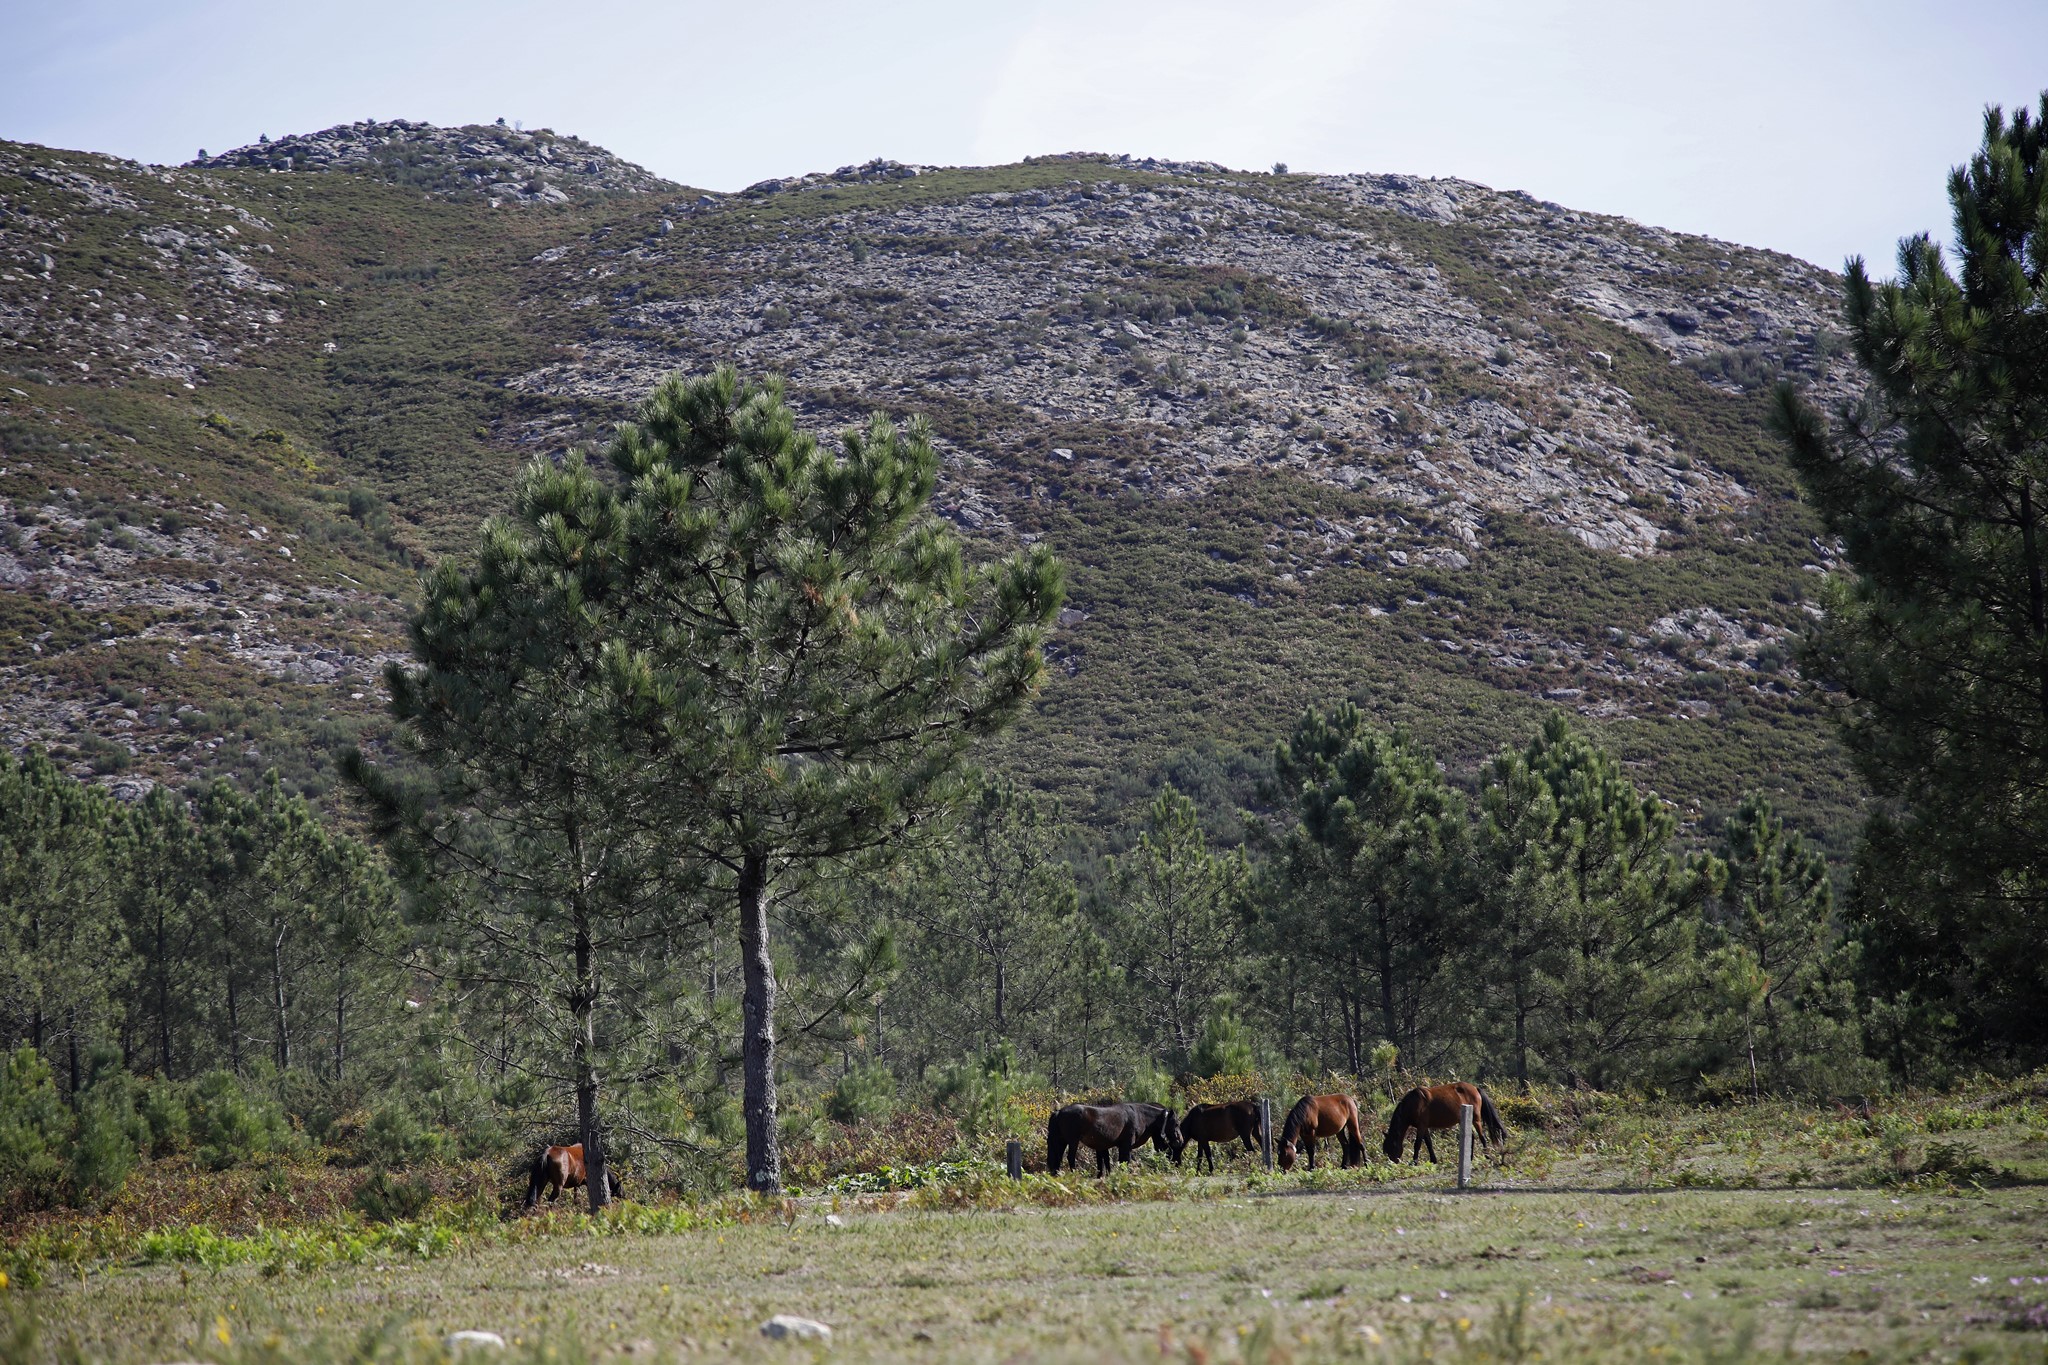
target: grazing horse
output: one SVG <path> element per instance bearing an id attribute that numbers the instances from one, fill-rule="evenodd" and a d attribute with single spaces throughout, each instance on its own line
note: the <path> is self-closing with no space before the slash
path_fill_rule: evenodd
<path id="1" fill-rule="evenodd" d="M 1256 1151 L 1265 1138 L 1260 1107 L 1256 1100 L 1241 1100 L 1233 1102 L 1195 1105 L 1182 1115 L 1179 1121 L 1184 1140 L 1198 1144 L 1197 1170 L 1205 1158 L 1213 1172 L 1215 1161 L 1210 1142 L 1226 1143 L 1234 1139 L 1240 1141 L 1246 1152 Z"/>
<path id="2" fill-rule="evenodd" d="M 565 1146 L 545 1145 L 531 1167 L 529 1184 L 523 1207 L 528 1210 L 535 1208 L 544 1187 L 551 1202 L 558 1200 L 562 1189 L 575 1189 L 586 1185 L 587 1176 L 583 1145 L 579 1143 Z M 607 1167 L 606 1181 L 609 1194 L 616 1198 L 622 1194 L 622 1184 L 616 1172 Z"/>
<path id="3" fill-rule="evenodd" d="M 1084 1145 L 1095 1150 L 1098 1177 L 1108 1174 L 1112 1148 L 1126 1165 L 1131 1161 L 1134 1150 L 1149 1140 L 1178 1164 L 1187 1143 L 1172 1111 L 1162 1106 L 1134 1101 L 1097 1104 L 1073 1104 L 1054 1111 L 1047 1122 L 1047 1170 L 1057 1175 L 1063 1158 L 1070 1167 L 1078 1169 L 1078 1148 Z"/>
<path id="4" fill-rule="evenodd" d="M 1351 1096 L 1342 1094 L 1306 1095 L 1292 1108 L 1284 1124 L 1278 1155 L 1279 1164 L 1284 1171 L 1294 1165 L 1298 1142 L 1306 1152 L 1309 1170 L 1315 1169 L 1317 1140 L 1334 1135 L 1338 1139 L 1342 1153 L 1341 1166 L 1347 1168 L 1363 1163 L 1363 1141 L 1357 1104 Z"/>
<path id="5" fill-rule="evenodd" d="M 1475 1084 L 1461 1082 L 1411 1090 L 1396 1105 L 1382 1146 L 1389 1160 L 1398 1164 L 1404 1136 L 1414 1130 L 1414 1164 L 1419 1164 L 1421 1153 L 1426 1143 L 1432 1163 L 1437 1162 L 1431 1134 L 1433 1130 L 1457 1127 L 1460 1107 L 1471 1104 L 1479 1121 L 1478 1130 L 1482 1145 L 1506 1141 L 1506 1132 L 1492 1101 Z"/>

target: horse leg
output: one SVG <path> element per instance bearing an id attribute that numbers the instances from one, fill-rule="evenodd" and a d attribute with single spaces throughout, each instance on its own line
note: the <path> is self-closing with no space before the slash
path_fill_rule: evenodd
<path id="1" fill-rule="evenodd" d="M 1424 1129 L 1424 1139 L 1428 1147 L 1430 1161 L 1433 1165 L 1439 1162 L 1434 1150 L 1432 1130 Z"/>

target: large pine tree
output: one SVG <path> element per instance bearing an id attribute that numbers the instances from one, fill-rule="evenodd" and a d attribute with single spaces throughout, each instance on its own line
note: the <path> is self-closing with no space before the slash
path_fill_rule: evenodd
<path id="1" fill-rule="evenodd" d="M 775 972 L 771 951 L 771 910 L 813 870 L 857 857 L 887 859 L 908 831 L 933 820 L 962 798 L 958 778 L 968 744 L 1008 723 L 1044 683 L 1042 644 L 1064 596 L 1060 564 L 1041 546 L 971 569 L 958 536 L 928 508 L 940 462 L 922 420 L 899 428 L 879 415 L 827 448 L 800 431 L 779 382 L 746 383 L 729 367 L 706 377 L 665 381 L 610 447 L 622 486 L 628 604 L 619 614 L 622 647 L 649 680 L 650 705 L 636 719 L 652 758 L 634 773 L 651 806 L 665 813 L 658 837 L 675 859 L 707 870 L 736 913 L 742 953 L 742 1052 L 749 1187 L 770 1192 L 781 1185 L 775 1066 Z"/>
<path id="2" fill-rule="evenodd" d="M 933 822 L 960 798 L 958 775 L 969 743 L 1005 725 L 1043 684 L 1042 642 L 1063 599 L 1062 569 L 1042 547 L 970 569 L 960 540 L 928 507 L 940 466 L 924 423 L 898 428 L 879 415 L 829 449 L 801 432 L 778 382 L 746 383 L 725 367 L 706 377 L 663 382 L 609 447 L 614 483 L 578 466 L 533 471 L 515 517 L 493 524 L 475 566 L 442 569 L 413 632 L 422 667 L 392 674 L 395 702 L 415 747 L 462 780 L 451 796 L 488 807 L 512 837 L 536 907 L 564 906 L 573 946 L 578 1058 L 597 1050 L 588 1007 L 603 979 L 588 963 L 599 941 L 626 942 L 623 913 L 640 899 L 655 916 L 677 912 L 678 896 L 633 896 L 653 865 L 689 878 L 736 913 L 741 950 L 747 1185 L 760 1191 L 780 1188 L 772 913 L 801 913 L 808 874 L 855 860 L 887 862 L 910 831 Z M 579 1093 L 594 1095 L 595 1075 L 579 1060 Z"/>
<path id="3" fill-rule="evenodd" d="M 1806 659 L 1809 670 L 1842 686 L 1847 744 L 1883 805 L 1866 847 L 1857 906 L 1874 950 L 1864 957 L 1877 995 L 1904 994 L 1956 1015 L 1990 1051 L 2047 1052 L 2048 931 L 2048 331 L 2048 94 L 2038 117 L 1988 110 L 1982 150 L 1949 177 L 1959 271 L 1926 235 L 1902 242 L 1897 280 L 1875 284 L 1859 258 L 1848 262 L 1843 302 L 1851 345 L 1871 379 L 1867 398 L 1829 421 L 1784 386 L 1776 414 L 1806 488 L 1830 531 L 1843 539 L 1853 572 L 1830 580 L 1826 616 Z"/>

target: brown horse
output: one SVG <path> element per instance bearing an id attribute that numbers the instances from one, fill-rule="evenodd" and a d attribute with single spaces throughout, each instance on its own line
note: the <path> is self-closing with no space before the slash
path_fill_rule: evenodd
<path id="1" fill-rule="evenodd" d="M 1282 1170 L 1291 1169 L 1294 1164 L 1298 1142 L 1306 1152 L 1309 1170 L 1315 1168 L 1317 1140 L 1335 1135 L 1342 1151 L 1341 1166 L 1346 1168 L 1363 1164 L 1363 1141 L 1357 1104 L 1351 1096 L 1342 1094 L 1306 1095 L 1290 1111 L 1283 1127 L 1278 1157 Z"/>
<path id="2" fill-rule="evenodd" d="M 1180 1128 L 1185 1140 L 1198 1144 L 1197 1170 L 1206 1158 L 1212 1171 L 1216 1165 L 1210 1142 L 1226 1143 L 1234 1139 L 1240 1141 L 1246 1152 L 1256 1151 L 1264 1139 L 1261 1108 L 1256 1100 L 1242 1100 L 1233 1102 L 1195 1105 L 1180 1117 Z"/>
<path id="3" fill-rule="evenodd" d="M 1139 1102 L 1116 1102 L 1097 1104 L 1073 1104 L 1054 1111 L 1047 1121 L 1047 1172 L 1057 1175 L 1063 1157 L 1069 1166 L 1078 1169 L 1078 1149 L 1086 1145 L 1095 1151 L 1098 1177 L 1108 1174 L 1112 1149 L 1123 1163 L 1130 1164 L 1134 1150 L 1149 1140 L 1179 1165 L 1186 1143 L 1172 1110 L 1162 1106 Z"/>
<path id="4" fill-rule="evenodd" d="M 573 1190 L 586 1185 L 587 1176 L 583 1145 L 578 1143 L 565 1146 L 548 1145 L 543 1148 L 532 1165 L 524 1207 L 529 1210 L 535 1208 L 544 1187 L 551 1202 L 557 1201 L 563 1188 Z M 615 1171 L 609 1168 L 605 1171 L 608 1193 L 615 1198 L 622 1194 L 622 1183 Z"/>
<path id="5" fill-rule="evenodd" d="M 1474 1108 L 1481 1144 L 1506 1141 L 1506 1131 L 1491 1100 L 1475 1084 L 1460 1082 L 1410 1090 L 1396 1105 L 1382 1146 L 1389 1160 L 1398 1164 L 1403 1140 L 1412 1128 L 1414 1136 L 1414 1164 L 1419 1164 L 1421 1153 L 1426 1143 L 1432 1163 L 1437 1162 L 1431 1131 L 1458 1126 L 1460 1106 L 1469 1105 Z"/>

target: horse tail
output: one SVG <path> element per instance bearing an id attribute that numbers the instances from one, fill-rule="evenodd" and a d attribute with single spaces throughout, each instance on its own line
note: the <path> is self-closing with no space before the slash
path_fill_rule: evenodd
<path id="1" fill-rule="evenodd" d="M 1343 1155 L 1343 1161 L 1347 1164 L 1364 1164 L 1364 1150 L 1362 1122 L 1358 1105 L 1354 1097 L 1345 1095 L 1346 1113 L 1344 1122 L 1339 1132 L 1339 1140 Z"/>
<path id="2" fill-rule="evenodd" d="M 1060 1137 L 1060 1111 L 1056 1109 L 1048 1116 L 1047 1133 L 1047 1172 L 1054 1175 L 1058 1173 L 1063 1147 Z"/>
<path id="3" fill-rule="evenodd" d="M 1480 1099 L 1480 1114 L 1484 1130 L 1489 1141 L 1505 1144 L 1507 1136 L 1503 1123 L 1491 1099 L 1482 1089 L 1479 1093 Z"/>
<path id="4" fill-rule="evenodd" d="M 524 1201 L 524 1208 L 530 1210 L 536 1207 L 545 1181 L 549 1144 L 543 1143 L 530 1167 L 529 1184 Z"/>

